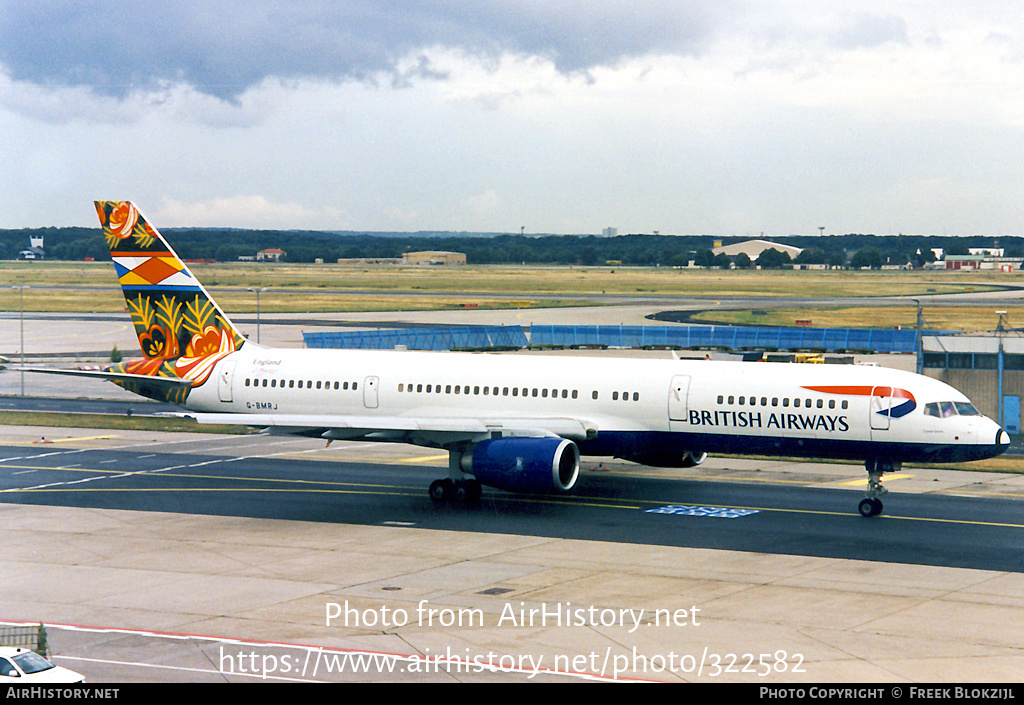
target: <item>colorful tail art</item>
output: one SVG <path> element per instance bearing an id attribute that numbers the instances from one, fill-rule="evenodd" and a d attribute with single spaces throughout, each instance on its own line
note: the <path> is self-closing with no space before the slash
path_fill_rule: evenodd
<path id="1" fill-rule="evenodd" d="M 144 357 L 128 361 L 111 368 L 112 372 L 153 377 L 156 384 L 147 384 L 146 379 L 117 382 L 130 391 L 167 401 L 183 404 L 191 388 L 205 383 L 219 360 L 243 346 L 245 339 L 162 237 L 130 202 L 97 202 L 95 204 Z M 158 384 L 158 378 L 174 379 L 175 384 Z"/>

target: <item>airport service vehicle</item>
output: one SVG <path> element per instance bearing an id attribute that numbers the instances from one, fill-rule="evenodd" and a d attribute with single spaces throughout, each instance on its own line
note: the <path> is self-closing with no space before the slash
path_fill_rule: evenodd
<path id="1" fill-rule="evenodd" d="M 15 647 L 0 647 L 0 685 L 24 685 L 45 683 L 56 684 L 85 683 L 85 678 L 80 673 L 55 665 L 42 656 L 28 649 Z"/>
<path id="2" fill-rule="evenodd" d="M 429 494 L 435 502 L 479 498 L 483 484 L 514 492 L 570 491 L 578 483 L 580 455 L 612 456 L 653 466 L 688 467 L 701 463 L 709 453 L 744 453 L 863 460 L 869 477 L 868 490 L 858 509 L 866 518 L 882 512 L 883 477 L 908 461 L 957 462 L 994 457 L 1007 449 L 1010 437 L 994 422 L 978 413 L 963 394 L 938 380 L 882 367 L 681 360 L 617 359 L 471 353 L 359 350 L 274 349 L 246 340 L 173 250 L 131 202 L 96 202 L 96 207 L 144 357 L 97 371 L 74 371 L 107 379 L 137 394 L 182 405 L 201 423 L 242 424 L 277 433 L 341 440 L 391 441 L 445 449 L 449 454 L 449 474 L 431 484 Z"/>

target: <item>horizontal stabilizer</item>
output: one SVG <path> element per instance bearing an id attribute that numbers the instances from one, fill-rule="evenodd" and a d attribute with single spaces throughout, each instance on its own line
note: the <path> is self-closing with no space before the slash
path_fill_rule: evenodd
<path id="1" fill-rule="evenodd" d="M 75 376 L 106 380 L 115 383 L 127 383 L 144 384 L 151 388 L 164 388 L 168 390 L 177 390 L 191 388 L 194 383 L 190 379 L 116 372 L 101 370 L 90 370 L 18 366 L 9 369 L 38 373 L 71 376 Z"/>

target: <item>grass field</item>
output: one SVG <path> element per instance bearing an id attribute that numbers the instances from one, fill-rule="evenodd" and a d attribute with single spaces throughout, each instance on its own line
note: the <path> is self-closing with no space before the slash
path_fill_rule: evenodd
<path id="1" fill-rule="evenodd" d="M 719 322 L 737 325 L 793 326 L 798 321 L 809 321 L 808 325 L 813 327 L 858 328 L 892 328 L 898 326 L 914 330 L 916 326 L 917 309 L 913 303 L 904 306 L 797 309 L 790 308 L 726 311 L 710 311 L 697 314 L 691 319 L 697 322 Z M 994 307 L 937 307 L 924 308 L 925 326 L 926 330 L 953 330 L 976 331 L 994 329 L 999 321 Z M 1005 310 L 1011 325 L 1016 326 L 1024 325 L 1024 307 L 1002 306 L 998 310 Z"/>
<path id="2" fill-rule="evenodd" d="M 680 296 L 722 301 L 735 297 L 807 296 L 821 298 L 968 293 L 1024 286 L 1022 274 L 943 272 L 843 272 L 680 270 L 663 268 L 499 266 L 433 267 L 310 265 L 238 263 L 192 265 L 193 271 L 227 312 L 255 311 L 255 295 L 246 288 L 267 288 L 260 301 L 263 312 L 292 312 L 429 310 L 475 306 L 481 308 L 593 305 L 587 296 Z M 0 311 L 17 311 L 21 305 L 20 294 L 10 286 L 24 286 L 24 310 L 52 312 L 122 312 L 126 306 L 110 263 L 0 262 Z M 890 306 L 787 308 L 697 313 L 694 320 L 713 320 L 745 325 L 793 325 L 798 319 L 816 327 L 915 327 L 917 309 L 910 303 L 904 307 Z M 240 432 L 239 428 L 200 427 L 188 420 L 0 412 L 0 425 L 58 425 L 176 431 Z M 929 329 L 977 330 L 994 328 L 997 319 L 993 307 L 926 307 L 924 311 Z M 970 464 L 970 469 L 997 472 L 1024 472 L 1020 458 L 1002 458 Z M 1007 312 L 1012 326 L 1024 324 L 1024 307 L 1000 306 Z"/>
<path id="3" fill-rule="evenodd" d="M 228 311 L 254 311 L 255 295 L 246 288 L 268 288 L 261 296 L 261 309 L 267 312 L 430 310 L 458 308 L 468 304 L 481 308 L 573 306 L 584 302 L 577 298 L 600 295 L 683 296 L 715 300 L 752 296 L 865 297 L 959 293 L 1024 285 L 1021 274 L 928 272 L 764 271 L 680 270 L 670 268 L 498 266 L 422 267 L 388 265 L 361 266 L 233 263 L 190 265 L 195 275 Z M 124 310 L 124 301 L 116 284 L 111 263 L 53 262 L 0 262 L 0 310 L 16 310 L 20 307 L 19 292 L 9 286 L 30 286 L 24 293 L 24 310 L 62 312 L 111 312 Z"/>
<path id="4" fill-rule="evenodd" d="M 0 411 L 0 425 L 19 426 L 31 426 L 148 431 L 229 434 L 246 434 L 250 432 L 249 428 L 243 426 L 206 424 L 200 425 L 192 419 L 109 415 L 105 414 L 73 414 L 53 412 L 34 412 Z"/>

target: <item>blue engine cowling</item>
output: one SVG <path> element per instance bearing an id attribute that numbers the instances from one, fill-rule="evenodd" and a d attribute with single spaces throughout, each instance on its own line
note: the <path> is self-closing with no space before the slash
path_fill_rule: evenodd
<path id="1" fill-rule="evenodd" d="M 567 439 L 555 438 L 509 437 L 480 442 L 473 447 L 472 454 L 463 454 L 461 463 L 463 471 L 471 474 L 482 484 L 513 492 L 534 493 L 571 490 L 578 478 L 580 455 L 577 446 Z"/>

